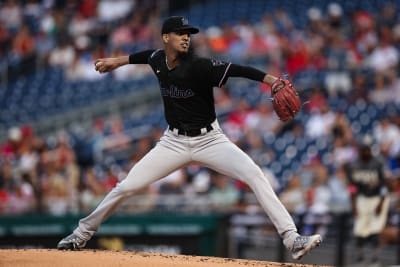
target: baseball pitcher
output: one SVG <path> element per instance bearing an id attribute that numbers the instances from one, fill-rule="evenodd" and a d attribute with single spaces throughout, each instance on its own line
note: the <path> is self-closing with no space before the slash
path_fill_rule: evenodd
<path id="1" fill-rule="evenodd" d="M 99 59 L 95 61 L 95 69 L 102 74 L 127 64 L 149 64 L 157 77 L 164 106 L 165 118 L 169 126 L 153 149 L 146 155 L 131 169 L 126 178 L 116 185 L 92 213 L 79 221 L 79 225 L 73 232 L 58 243 L 58 249 L 76 249 L 83 248 L 88 240 L 96 233 L 100 224 L 111 215 L 119 203 L 142 188 L 164 177 L 175 170 L 193 162 L 199 163 L 220 173 L 243 181 L 252 188 L 263 208 L 274 224 L 286 247 L 291 252 L 294 259 L 299 259 L 322 242 L 320 235 L 300 236 L 291 217 L 277 197 L 263 173 L 253 160 L 227 138 L 217 122 L 214 103 L 213 88 L 223 86 L 229 77 L 242 77 L 271 85 L 274 109 L 282 121 L 287 121 L 294 117 L 301 108 L 301 101 L 290 81 L 272 76 L 254 68 L 213 59 L 196 57 L 190 50 L 190 35 L 198 33 L 198 29 L 188 24 L 188 20 L 183 17 L 174 16 L 165 20 L 162 26 L 161 36 L 165 49 L 148 50 L 121 57 Z"/>

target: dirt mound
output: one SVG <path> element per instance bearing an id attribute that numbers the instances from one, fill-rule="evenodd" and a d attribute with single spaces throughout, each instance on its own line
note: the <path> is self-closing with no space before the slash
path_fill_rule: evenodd
<path id="1" fill-rule="evenodd" d="M 116 266 L 123 267 L 127 266 L 154 267 L 182 267 L 186 266 L 195 267 L 261 267 L 305 267 L 311 265 L 284 263 L 278 263 L 262 261 L 247 260 L 211 257 L 163 254 L 155 253 L 147 253 L 131 251 L 113 251 L 93 250 L 71 251 L 60 251 L 52 249 L 4 249 L 0 251 L 0 267 L 48 267 L 56 267 L 72 266 L 87 267 Z"/>

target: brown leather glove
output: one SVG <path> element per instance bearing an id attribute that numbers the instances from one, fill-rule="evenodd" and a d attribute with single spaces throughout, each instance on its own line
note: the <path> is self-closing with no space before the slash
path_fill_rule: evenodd
<path id="1" fill-rule="evenodd" d="M 300 111 L 302 105 L 301 100 L 297 92 L 290 81 L 279 78 L 271 85 L 271 93 L 273 100 L 273 107 L 280 120 L 284 122 L 288 121 L 294 118 L 296 114 Z"/>

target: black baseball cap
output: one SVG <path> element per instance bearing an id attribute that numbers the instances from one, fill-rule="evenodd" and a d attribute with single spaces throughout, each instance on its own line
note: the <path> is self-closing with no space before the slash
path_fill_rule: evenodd
<path id="1" fill-rule="evenodd" d="M 187 30 L 188 31 L 192 34 L 195 34 L 199 32 L 199 29 L 188 24 L 188 20 L 184 17 L 180 16 L 173 16 L 168 18 L 163 22 L 161 34 L 166 34 L 171 32 L 175 32 Z"/>

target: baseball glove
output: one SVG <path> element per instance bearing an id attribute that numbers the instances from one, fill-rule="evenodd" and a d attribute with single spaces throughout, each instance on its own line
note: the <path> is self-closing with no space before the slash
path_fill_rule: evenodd
<path id="1" fill-rule="evenodd" d="M 302 105 L 301 100 L 297 92 L 290 81 L 286 79 L 278 78 L 271 86 L 271 92 L 273 104 L 273 108 L 281 121 L 285 122 L 295 117 L 295 116 L 300 110 Z"/>

